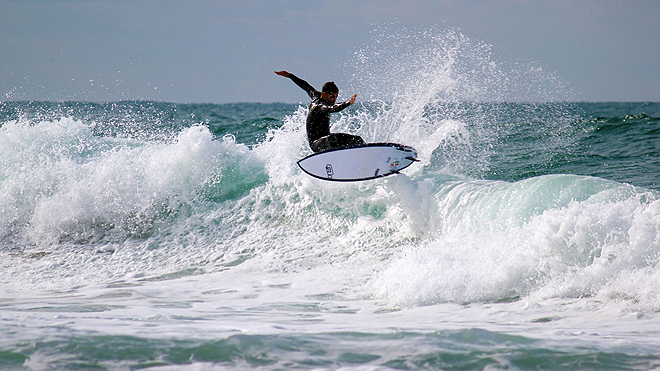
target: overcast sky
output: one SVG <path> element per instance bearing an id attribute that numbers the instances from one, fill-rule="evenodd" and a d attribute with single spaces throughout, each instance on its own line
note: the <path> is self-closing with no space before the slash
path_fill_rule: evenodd
<path id="1" fill-rule="evenodd" d="M 140 0 L 0 0 L 0 100 L 63 100 L 108 101 L 144 99 L 172 102 L 219 103 L 240 102 L 302 102 L 308 100 L 303 92 L 272 72 L 281 68 L 295 73 L 318 88 L 327 80 L 335 80 L 341 89 L 346 83 L 343 71 L 356 52 L 370 43 L 375 29 L 384 24 L 423 32 L 428 29 L 457 29 L 471 40 L 491 45 L 496 55 L 535 63 L 553 72 L 570 86 L 579 101 L 660 101 L 660 1 L 612 0 L 595 1 L 555 0 L 522 1 L 381 0 L 327 1 L 291 0 L 280 1 Z"/>

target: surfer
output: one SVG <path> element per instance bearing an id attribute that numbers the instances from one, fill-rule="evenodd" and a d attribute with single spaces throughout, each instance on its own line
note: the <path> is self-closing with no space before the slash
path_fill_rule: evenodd
<path id="1" fill-rule="evenodd" d="M 364 140 L 359 136 L 343 133 L 330 133 L 330 113 L 338 112 L 355 103 L 357 94 L 354 94 L 348 102 L 336 103 L 339 90 L 333 81 L 324 83 L 321 93 L 305 81 L 286 71 L 274 71 L 277 75 L 289 78 L 297 85 L 304 90 L 305 90 L 312 100 L 307 117 L 306 128 L 309 143 L 310 147 L 315 153 L 340 146 L 365 144 Z"/>

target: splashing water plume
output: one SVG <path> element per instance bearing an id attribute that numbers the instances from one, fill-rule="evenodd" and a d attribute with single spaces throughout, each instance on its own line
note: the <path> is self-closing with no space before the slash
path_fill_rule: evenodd
<path id="1" fill-rule="evenodd" d="M 577 117 L 570 105 L 560 103 L 571 99 L 571 93 L 556 75 L 530 63 L 505 63 L 497 59 L 490 45 L 470 39 L 458 31 L 433 29 L 420 32 L 390 27 L 383 27 L 374 31 L 371 40 L 353 56 L 346 69 L 351 77 L 351 91 L 357 91 L 362 99 L 364 109 L 353 116 L 344 115 L 335 126 L 337 132 L 358 127 L 357 132 L 371 142 L 397 142 L 414 145 L 425 165 L 456 174 L 479 177 L 488 172 L 490 159 L 507 133 L 501 122 L 530 122 L 538 118 L 539 104 L 553 102 L 544 109 L 551 111 L 543 122 L 534 122 L 535 129 L 546 134 L 550 132 L 548 145 L 559 147 L 569 145 L 573 124 Z M 518 105 L 514 116 L 507 102 L 530 102 L 526 105 Z"/>

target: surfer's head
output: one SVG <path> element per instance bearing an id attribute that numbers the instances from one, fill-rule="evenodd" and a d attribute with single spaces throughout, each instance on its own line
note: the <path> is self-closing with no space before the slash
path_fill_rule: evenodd
<path id="1" fill-rule="evenodd" d="M 338 87 L 336 85 L 333 81 L 328 81 L 330 82 L 327 82 L 323 85 L 322 92 L 329 93 L 338 93 L 339 91 Z"/>
<path id="2" fill-rule="evenodd" d="M 322 90 L 322 96 L 321 98 L 330 104 L 334 104 L 338 96 L 339 89 L 333 81 L 329 81 L 324 84 Z"/>

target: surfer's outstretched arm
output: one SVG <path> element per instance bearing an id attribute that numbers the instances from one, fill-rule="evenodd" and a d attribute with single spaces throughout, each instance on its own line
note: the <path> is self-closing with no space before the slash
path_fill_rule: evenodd
<path id="1" fill-rule="evenodd" d="M 291 79 L 292 81 L 302 89 L 306 91 L 310 98 L 315 99 L 321 96 L 321 93 L 319 92 L 308 83 L 306 81 L 299 78 L 293 74 L 283 70 L 281 71 L 275 71 L 275 74 Z"/>

